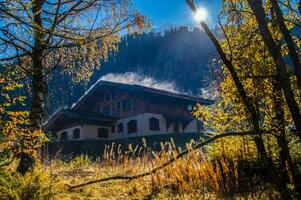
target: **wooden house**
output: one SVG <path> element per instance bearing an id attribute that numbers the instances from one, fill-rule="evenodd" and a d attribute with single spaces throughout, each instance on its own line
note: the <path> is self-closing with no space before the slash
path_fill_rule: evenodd
<path id="1" fill-rule="evenodd" d="M 165 91 L 138 85 L 118 83 L 106 81 L 98 81 L 95 85 L 90 88 L 86 94 L 82 97 L 69 109 L 62 109 L 55 113 L 44 125 L 44 129 L 49 131 L 61 141 L 70 140 L 97 140 L 114 139 L 162 134 L 173 133 L 177 133 L 182 134 L 203 131 L 202 123 L 196 120 L 192 114 L 193 108 L 196 103 L 208 105 L 212 103 L 212 101 L 188 95 Z"/>

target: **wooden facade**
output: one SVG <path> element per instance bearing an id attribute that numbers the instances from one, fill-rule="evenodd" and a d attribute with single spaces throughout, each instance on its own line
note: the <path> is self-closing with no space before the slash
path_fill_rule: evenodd
<path id="1" fill-rule="evenodd" d="M 128 90 L 111 87 L 108 86 L 95 91 L 95 94 L 84 103 L 76 108 L 78 110 L 90 112 L 98 112 L 120 118 L 129 117 L 139 114 L 144 113 L 157 113 L 165 115 L 172 115 L 190 118 L 192 118 L 191 109 L 197 102 L 196 101 L 179 99 L 173 97 L 155 94 L 151 95 L 147 93 L 141 92 L 128 91 Z"/>
<path id="2" fill-rule="evenodd" d="M 114 137 L 119 138 L 139 136 L 155 134 L 195 132 L 199 131 L 199 124 L 192 114 L 192 109 L 196 103 L 205 104 L 211 104 L 211 101 L 183 94 L 179 94 L 136 85 L 123 84 L 104 81 L 101 81 L 92 88 L 75 104 L 69 109 L 62 110 L 52 117 L 45 125 L 45 129 L 51 130 L 57 134 L 64 132 L 65 135 L 67 130 L 72 129 L 73 126 L 76 131 L 83 129 L 84 133 L 84 138 L 97 138 L 100 134 L 96 134 L 97 131 L 106 131 L 106 135 L 110 138 Z M 80 139 L 77 134 L 72 138 Z M 120 130 L 122 125 L 122 132 Z"/>

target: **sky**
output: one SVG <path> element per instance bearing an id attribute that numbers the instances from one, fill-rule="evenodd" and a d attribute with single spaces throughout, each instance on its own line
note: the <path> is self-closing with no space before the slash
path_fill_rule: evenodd
<path id="1" fill-rule="evenodd" d="M 184 24 L 195 24 L 196 22 L 192 13 L 185 0 L 133 0 L 135 6 L 142 14 L 147 16 L 153 23 L 153 27 L 160 26 L 167 24 L 181 25 Z M 220 6 L 220 0 L 195 0 L 197 7 L 201 7 L 207 10 L 207 16 L 208 16 L 206 20 L 209 25 L 215 25 L 216 17 L 219 12 Z"/>

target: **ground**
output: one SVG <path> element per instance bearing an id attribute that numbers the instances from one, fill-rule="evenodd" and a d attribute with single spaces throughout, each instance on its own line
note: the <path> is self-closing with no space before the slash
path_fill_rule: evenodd
<path id="1" fill-rule="evenodd" d="M 123 152 L 118 148 L 111 147 L 106 149 L 104 155 L 100 158 L 96 159 L 92 159 L 85 155 L 81 155 L 69 161 L 64 161 L 57 159 L 53 159 L 45 160 L 37 165 L 34 171 L 27 174 L 23 177 L 15 172 L 18 160 L 7 167 L 0 170 L 0 200 L 12 199 L 25 200 L 41 200 L 39 199 L 70 200 L 133 199 L 228 199 L 279 199 L 274 187 L 267 181 L 263 182 L 257 175 L 249 174 L 239 170 L 239 162 L 235 159 L 233 160 L 221 158 L 217 161 L 208 158 L 201 149 L 193 151 L 169 165 L 148 176 L 130 181 L 126 180 L 112 180 L 100 183 L 93 184 L 71 190 L 69 186 L 72 186 L 91 181 L 114 176 L 132 176 L 149 171 L 157 166 L 160 166 L 176 156 L 181 151 L 172 143 L 161 144 L 161 152 L 151 152 L 147 151 L 143 152 L 143 147 L 129 145 L 128 150 Z"/>

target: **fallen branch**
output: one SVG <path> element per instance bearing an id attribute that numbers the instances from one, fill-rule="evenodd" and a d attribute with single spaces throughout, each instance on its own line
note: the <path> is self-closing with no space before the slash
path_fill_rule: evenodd
<path id="1" fill-rule="evenodd" d="M 107 181 L 112 180 L 129 180 L 129 181 L 143 177 L 150 175 L 163 168 L 169 165 L 178 159 L 183 157 L 190 152 L 203 147 L 208 144 L 216 140 L 224 137 L 235 136 L 241 136 L 254 135 L 254 131 L 247 131 L 245 132 L 231 132 L 219 134 L 212 137 L 208 139 L 193 146 L 192 147 L 191 149 L 187 149 L 183 151 L 176 156 L 172 158 L 165 163 L 155 168 L 150 171 L 142 173 L 137 175 L 131 176 L 114 176 L 95 180 L 72 186 L 67 185 L 70 190 L 77 188 L 78 188 L 93 184 Z M 272 130 L 268 130 L 270 131 L 261 131 L 260 135 L 261 134 L 267 134 L 272 132 Z"/>

